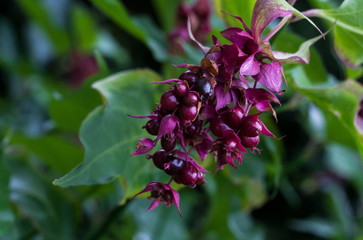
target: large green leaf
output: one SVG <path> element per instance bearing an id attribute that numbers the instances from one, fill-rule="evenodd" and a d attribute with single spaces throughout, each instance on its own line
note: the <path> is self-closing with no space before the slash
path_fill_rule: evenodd
<path id="1" fill-rule="evenodd" d="M 10 187 L 11 193 L 10 197 L 12 202 L 18 213 L 18 218 L 30 219 L 34 231 L 32 234 L 42 239 L 52 239 L 56 240 L 67 239 L 71 240 L 75 238 L 74 234 L 76 225 L 78 220 L 78 213 L 79 206 L 75 207 L 68 197 L 62 189 L 56 188 L 52 185 L 50 181 L 37 171 L 30 165 L 28 159 L 23 159 L 13 156 L 8 158 L 8 163 L 11 170 Z"/>
<path id="2" fill-rule="evenodd" d="M 40 158 L 44 163 L 54 171 L 60 174 L 64 174 L 71 170 L 74 165 L 82 159 L 83 153 L 80 146 L 77 146 L 77 140 L 74 136 L 73 142 L 54 135 L 50 135 L 37 138 L 31 138 L 23 136 L 13 136 L 11 140 L 11 144 L 20 144 Z"/>
<path id="3" fill-rule="evenodd" d="M 340 58 L 349 66 L 354 67 L 358 66 L 363 63 L 363 22 L 362 18 L 363 12 L 363 1 L 359 0 L 345 0 L 338 9 L 316 10 L 316 15 L 326 19 L 336 24 L 334 31 L 335 44 L 335 48 Z"/>
<path id="4" fill-rule="evenodd" d="M 223 13 L 221 12 L 223 11 L 243 18 L 243 19 L 249 27 L 250 26 L 252 17 L 252 11 L 256 0 L 246 0 L 242 1 L 238 0 L 214 0 L 214 7 L 217 14 L 219 16 L 225 20 L 229 25 L 234 26 L 241 26 L 240 22 L 234 18 Z"/>
<path id="5" fill-rule="evenodd" d="M 135 192 L 150 179 L 146 176 L 152 172 L 154 168 L 148 169 L 151 163 L 146 160 L 145 156 L 136 156 L 130 157 L 139 138 L 147 137 L 147 133 L 140 127 L 145 123 L 145 120 L 135 119 L 127 115 L 145 115 L 150 113 L 154 104 L 154 85 L 146 84 L 151 82 L 160 81 L 160 77 L 151 71 L 147 70 L 136 70 L 123 72 L 116 74 L 94 84 L 93 87 L 97 89 L 103 96 L 105 101 L 104 105 L 97 108 L 84 120 L 80 132 L 80 138 L 85 150 L 85 160 L 69 173 L 63 177 L 54 181 L 55 184 L 64 187 L 79 185 L 89 185 L 109 182 L 120 176 L 123 184 L 126 188 L 125 191 Z M 138 189 L 130 189 L 135 185 Z"/>
<path id="6" fill-rule="evenodd" d="M 294 88 L 303 95 L 310 99 L 312 101 L 325 112 L 329 113 L 336 120 L 340 123 L 340 127 L 344 129 L 347 136 L 349 136 L 355 141 L 356 145 L 362 156 L 363 156 L 363 136 L 359 134 L 354 125 L 354 117 L 358 108 L 359 100 L 363 93 L 363 86 L 359 83 L 353 80 L 347 80 L 335 87 L 329 88 L 313 88 L 301 85 L 300 82 L 304 78 L 300 67 L 299 67 L 292 70 L 292 75 L 295 82 L 291 82 Z"/>
<path id="7" fill-rule="evenodd" d="M 93 4 L 107 16 L 116 23 L 127 32 L 134 37 L 149 47 L 153 54 L 156 59 L 162 61 L 167 58 L 166 47 L 166 40 L 163 34 L 152 21 L 149 20 L 145 21 L 145 18 L 134 19 L 128 14 L 127 10 L 121 1 L 113 0 L 91 0 Z"/>

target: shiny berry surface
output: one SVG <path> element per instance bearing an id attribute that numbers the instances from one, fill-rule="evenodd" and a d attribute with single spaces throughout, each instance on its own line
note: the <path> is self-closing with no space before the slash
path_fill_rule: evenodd
<path id="1" fill-rule="evenodd" d="M 238 108 L 232 108 L 232 109 L 224 114 L 223 113 L 223 118 L 226 124 L 231 127 L 231 128 L 236 129 L 241 125 L 244 113 L 242 109 Z"/>
<path id="2" fill-rule="evenodd" d="M 193 106 L 197 105 L 199 99 L 198 94 L 197 92 L 192 91 L 188 92 L 183 98 L 182 101 L 184 105 L 189 106 Z"/>
<path id="3" fill-rule="evenodd" d="M 258 136 L 253 137 L 241 136 L 240 134 L 239 138 L 240 136 L 241 143 L 244 147 L 249 148 L 255 147 L 259 144 L 260 138 L 259 134 Z"/>
<path id="4" fill-rule="evenodd" d="M 175 96 L 179 97 L 183 97 L 188 91 L 188 87 L 186 83 L 184 82 L 181 82 L 177 83 L 174 87 L 173 94 L 174 92 Z"/>
<path id="5" fill-rule="evenodd" d="M 144 127 L 147 131 L 149 134 L 153 135 L 157 135 L 159 130 L 160 124 L 158 120 L 156 119 L 151 119 L 153 120 L 149 120 Z"/>
<path id="6" fill-rule="evenodd" d="M 172 91 L 168 91 L 162 95 L 160 103 L 161 103 L 161 107 L 163 110 L 170 111 L 174 110 L 179 104 L 179 100 L 178 99 L 174 94 Z"/>
<path id="7" fill-rule="evenodd" d="M 183 73 L 178 77 L 180 78 L 178 79 L 185 80 L 187 81 L 189 85 L 193 85 L 195 83 L 197 78 L 197 74 L 189 71 L 187 71 Z"/>
<path id="8" fill-rule="evenodd" d="M 197 106 L 186 106 L 184 105 L 180 107 L 179 112 L 179 117 L 184 120 L 189 121 L 191 121 L 195 119 L 198 113 L 198 111 Z"/>
<path id="9" fill-rule="evenodd" d="M 226 124 L 224 122 L 222 118 L 216 118 L 210 121 L 210 129 L 212 133 L 216 136 L 220 137 L 223 136 L 223 131 L 227 130 L 231 130 L 231 128 Z"/>
<path id="10" fill-rule="evenodd" d="M 175 175 L 179 173 L 184 167 L 185 165 L 185 161 L 181 159 L 173 157 L 170 159 L 168 159 L 169 164 L 169 168 L 168 168 L 164 170 L 167 174 L 171 175 Z"/>
<path id="11" fill-rule="evenodd" d="M 194 188 L 198 179 L 198 170 L 193 166 L 189 163 L 186 163 L 186 164 L 182 170 L 174 177 L 175 182 L 179 183 L 180 184 L 188 185 Z"/>
<path id="12" fill-rule="evenodd" d="M 213 91 L 212 85 L 208 79 L 203 77 L 204 78 L 197 79 L 196 83 L 195 84 L 195 91 L 199 92 L 203 97 L 208 97 L 212 95 Z"/>
<path id="13" fill-rule="evenodd" d="M 253 137 L 257 136 L 261 133 L 262 129 L 262 126 L 259 120 L 255 117 L 248 116 L 243 119 L 240 130 L 241 134 L 248 137 Z"/>
<path id="14" fill-rule="evenodd" d="M 167 157 L 168 155 L 166 151 L 162 149 L 160 149 L 152 155 L 152 158 L 154 165 L 160 169 L 164 170 L 164 165 L 167 161 Z"/>

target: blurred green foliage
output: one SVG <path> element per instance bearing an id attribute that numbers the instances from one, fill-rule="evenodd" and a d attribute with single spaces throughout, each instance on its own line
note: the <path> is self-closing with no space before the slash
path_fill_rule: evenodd
<path id="1" fill-rule="evenodd" d="M 148 114 L 161 95 L 161 87 L 145 83 L 177 77 L 182 70 L 175 68 L 171 64 L 186 63 L 197 64 L 202 54 L 190 44 L 185 46 L 185 54 L 170 55 L 167 37 L 174 27 L 176 7 L 179 1 L 161 0 L 146 1 L 88 0 L 16 0 L 3 3 L 0 13 L 0 131 L 2 139 L 0 169 L 0 239 L 87 239 L 253 239 L 329 239 L 363 239 L 363 181 L 362 174 L 363 138 L 354 127 L 353 120 L 363 93 L 362 80 L 362 47 L 363 27 L 361 23 L 362 1 L 354 0 L 338 1 L 309 0 L 296 2 L 296 8 L 303 12 L 311 8 L 325 8 L 318 15 L 323 19 L 313 19 L 326 32 L 338 17 L 338 21 L 326 40 L 320 40 L 311 50 L 311 65 L 284 65 L 288 87 L 285 94 L 279 97 L 283 105 L 274 107 L 278 114 L 278 123 L 265 113 L 264 122 L 281 140 L 263 138 L 261 145 L 263 152 L 259 155 L 247 154 L 239 169 L 229 168 L 207 176 L 207 185 L 191 190 L 186 188 L 180 189 L 183 218 L 179 217 L 177 209 L 161 207 L 145 214 L 149 202 L 143 198 L 129 199 L 149 181 L 167 177 L 143 157 L 129 157 L 139 137 L 143 136 L 142 126 L 145 120 L 129 118 L 128 114 Z M 226 0 L 213 0 L 212 33 L 216 34 L 228 25 L 240 27 L 240 23 L 220 10 L 241 16 L 250 24 L 254 1 Z M 301 44 L 308 39 L 308 23 L 304 21 L 288 25 L 273 40 L 273 49 L 295 53 Z M 335 57 L 334 45 L 340 56 L 359 68 L 349 69 Z M 206 166 L 214 159 L 207 159 Z M 320 34 L 314 29 L 313 36 Z"/>

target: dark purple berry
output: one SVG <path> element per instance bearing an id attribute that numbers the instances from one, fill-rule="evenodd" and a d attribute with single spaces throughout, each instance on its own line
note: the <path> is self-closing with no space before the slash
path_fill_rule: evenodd
<path id="1" fill-rule="evenodd" d="M 160 169 L 164 170 L 164 164 L 168 162 L 167 161 L 168 154 L 165 150 L 161 149 L 160 149 L 152 155 L 152 157 L 154 165 Z"/>
<path id="2" fill-rule="evenodd" d="M 169 111 L 173 110 L 179 105 L 179 101 L 177 97 L 176 97 L 172 91 L 168 91 L 162 95 L 160 103 L 161 103 L 161 108 L 164 110 Z"/>
<path id="3" fill-rule="evenodd" d="M 191 91 L 189 92 L 183 97 L 182 101 L 184 105 L 189 106 L 193 106 L 197 105 L 198 101 L 199 101 L 199 97 L 197 92 Z"/>
<path id="4" fill-rule="evenodd" d="M 193 138 L 199 131 L 199 127 L 197 125 L 193 124 L 191 125 L 187 125 L 184 130 L 184 135 L 189 138 Z"/>
<path id="5" fill-rule="evenodd" d="M 158 120 L 156 119 L 151 119 L 153 120 L 149 120 L 143 128 L 145 128 L 149 134 L 153 135 L 157 135 L 159 130 L 160 124 Z"/>
<path id="6" fill-rule="evenodd" d="M 194 84 L 195 83 L 197 78 L 197 74 L 189 71 L 187 71 L 183 73 L 179 76 L 179 79 L 184 80 L 186 80 L 190 86 Z"/>
<path id="7" fill-rule="evenodd" d="M 212 85 L 208 79 L 203 77 L 198 79 L 197 80 L 195 84 L 195 90 L 200 93 L 202 97 L 206 98 L 211 96 L 213 93 L 213 89 Z"/>
<path id="8" fill-rule="evenodd" d="M 260 140 L 260 136 L 259 135 L 254 137 L 249 137 L 241 135 L 238 137 L 240 137 L 241 143 L 244 147 L 249 148 L 256 147 L 259 143 Z"/>
<path id="9" fill-rule="evenodd" d="M 254 137 L 259 135 L 260 134 L 262 130 L 262 126 L 258 118 L 254 116 L 248 116 L 243 119 L 240 130 L 241 134 L 248 137 Z"/>
<path id="10" fill-rule="evenodd" d="M 244 113 L 242 109 L 238 108 L 233 108 L 224 114 L 223 115 L 224 120 L 227 125 L 234 129 L 237 129 L 241 125 Z"/>
<path id="11" fill-rule="evenodd" d="M 169 165 L 169 167 L 168 168 L 164 170 L 167 174 L 171 175 L 175 175 L 179 173 L 183 168 L 185 165 L 185 161 L 181 159 L 173 157 L 170 159 L 168 159 Z"/>
<path id="12" fill-rule="evenodd" d="M 188 163 L 186 163 L 186 164 L 182 170 L 176 175 L 174 177 L 175 182 L 193 187 L 195 187 L 196 183 L 198 179 L 198 171 L 192 164 Z"/>
<path id="13" fill-rule="evenodd" d="M 165 135 L 161 138 L 161 145 L 164 150 L 168 151 L 168 152 L 173 150 L 175 148 L 176 144 L 176 140 L 175 136 L 171 136 Z"/>
<path id="14" fill-rule="evenodd" d="M 197 106 L 188 106 L 182 105 L 179 109 L 179 117 L 183 120 L 190 121 L 194 120 L 197 116 L 198 112 Z"/>
<path id="15" fill-rule="evenodd" d="M 210 122 L 210 129 L 214 135 L 218 137 L 222 137 L 225 130 L 231 130 L 231 129 L 228 125 L 223 122 L 222 118 L 219 117 L 219 118 L 212 119 Z"/>
<path id="16" fill-rule="evenodd" d="M 188 90 L 188 86 L 186 82 L 181 82 L 177 83 L 174 87 L 174 91 L 173 89 L 174 94 L 178 97 L 182 97 L 187 93 L 189 89 Z"/>

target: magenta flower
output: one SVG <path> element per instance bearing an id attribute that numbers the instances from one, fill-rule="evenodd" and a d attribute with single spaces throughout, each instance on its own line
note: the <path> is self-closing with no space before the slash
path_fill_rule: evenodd
<path id="1" fill-rule="evenodd" d="M 164 204 L 168 207 L 170 207 L 172 203 L 173 204 L 177 207 L 179 214 L 181 215 L 179 199 L 179 195 L 178 192 L 171 188 L 169 184 L 163 184 L 159 182 L 150 182 L 141 192 L 137 193 L 134 197 L 146 192 L 150 192 L 152 194 L 147 198 L 149 199 L 153 198 L 155 199 L 151 204 L 149 208 L 145 211 L 149 211 L 157 207 L 160 203 Z"/>

